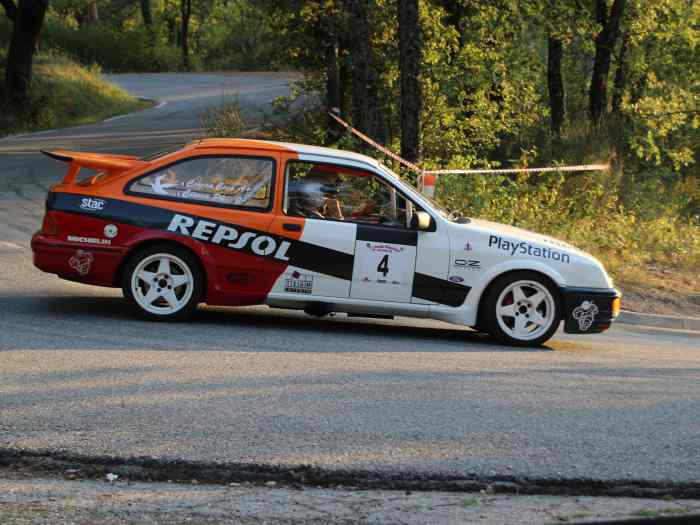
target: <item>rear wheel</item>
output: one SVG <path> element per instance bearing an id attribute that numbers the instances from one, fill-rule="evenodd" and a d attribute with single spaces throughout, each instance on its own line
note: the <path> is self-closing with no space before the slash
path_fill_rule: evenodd
<path id="1" fill-rule="evenodd" d="M 185 319 L 194 311 L 202 296 L 203 278 L 199 265 L 194 257 L 184 249 L 169 245 L 157 245 L 140 250 L 129 261 L 124 269 L 122 286 L 124 295 L 138 314 L 147 319 L 168 321 Z"/>
<path id="2" fill-rule="evenodd" d="M 561 318 L 561 305 L 558 291 L 548 278 L 534 272 L 520 271 L 505 275 L 497 280 L 490 289 L 485 304 L 485 319 L 490 335 L 502 342 L 525 346 L 538 346 L 550 339 L 557 329 Z"/>

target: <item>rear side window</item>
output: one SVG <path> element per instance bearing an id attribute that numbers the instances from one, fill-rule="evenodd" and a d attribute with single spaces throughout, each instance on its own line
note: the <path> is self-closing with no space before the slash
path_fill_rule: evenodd
<path id="1" fill-rule="evenodd" d="M 126 191 L 129 194 L 169 200 L 203 203 L 216 206 L 250 208 L 263 210 L 271 208 L 273 183 L 275 168 L 275 161 L 269 158 L 251 157 L 209 156 L 193 158 L 170 165 L 136 179 L 129 184 Z"/>

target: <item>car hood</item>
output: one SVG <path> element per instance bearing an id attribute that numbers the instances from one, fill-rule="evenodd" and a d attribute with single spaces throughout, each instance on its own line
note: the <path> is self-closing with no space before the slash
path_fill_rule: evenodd
<path id="1" fill-rule="evenodd" d="M 564 276 L 567 283 L 571 286 L 606 288 L 612 286 L 612 281 L 602 265 L 595 257 L 563 241 L 554 238 L 516 227 L 479 219 L 471 219 L 463 224 L 457 223 L 450 223 L 453 238 L 468 241 L 481 238 L 483 243 L 490 247 L 493 236 L 500 238 L 497 241 L 499 249 L 502 241 L 518 243 L 524 242 L 536 247 L 547 248 L 552 251 L 547 253 L 568 254 L 572 264 L 559 265 L 558 269 Z M 542 261 L 543 259 L 535 256 L 534 260 Z M 555 264 L 559 257 L 550 261 Z M 550 260 L 549 254 L 543 260 Z"/>
<path id="2" fill-rule="evenodd" d="M 470 225 L 474 228 L 482 230 L 486 233 L 503 235 L 521 240 L 553 246 L 566 251 L 570 251 L 576 254 L 591 257 L 590 255 L 563 241 L 531 231 L 516 227 L 480 219 L 470 219 Z"/>

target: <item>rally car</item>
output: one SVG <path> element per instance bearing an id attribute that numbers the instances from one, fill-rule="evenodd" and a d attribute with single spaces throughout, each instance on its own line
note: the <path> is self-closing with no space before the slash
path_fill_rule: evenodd
<path id="1" fill-rule="evenodd" d="M 31 239 L 35 267 L 63 278 L 98 286 L 119 287 L 135 311 L 150 320 L 178 320 L 187 317 L 201 303 L 230 306 L 259 304 L 303 310 L 316 316 L 340 311 L 354 316 L 432 318 L 477 328 L 506 343 L 535 346 L 549 340 L 562 321 L 567 333 L 595 333 L 607 329 L 620 310 L 620 295 L 599 261 L 563 242 L 509 226 L 452 215 L 379 162 L 364 155 L 314 146 L 236 139 L 206 139 L 151 159 L 67 151 L 45 151 L 47 155 L 69 164 L 64 180 L 49 190 L 42 228 Z M 81 177 L 81 167 L 97 171 Z"/>

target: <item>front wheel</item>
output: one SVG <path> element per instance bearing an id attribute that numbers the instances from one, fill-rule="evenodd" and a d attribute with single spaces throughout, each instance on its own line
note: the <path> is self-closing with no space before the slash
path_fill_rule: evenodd
<path id="1" fill-rule="evenodd" d="M 138 314 L 147 319 L 167 321 L 184 319 L 194 311 L 202 295 L 203 279 L 198 263 L 190 253 L 178 247 L 169 245 L 159 245 L 142 249 L 131 258 L 124 269 L 122 286 L 124 295 Z"/>
<path id="2" fill-rule="evenodd" d="M 519 271 L 505 275 L 497 280 L 490 289 L 485 304 L 485 320 L 491 335 L 501 342 L 524 346 L 538 346 L 550 339 L 557 329 L 562 316 L 560 295 L 549 279 L 537 273 L 528 271 Z"/>

